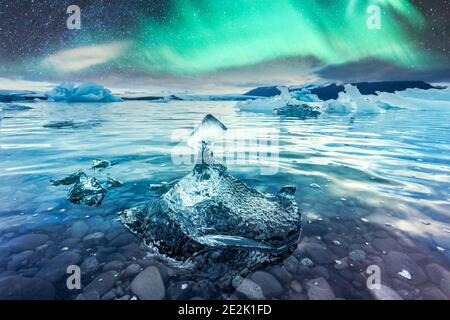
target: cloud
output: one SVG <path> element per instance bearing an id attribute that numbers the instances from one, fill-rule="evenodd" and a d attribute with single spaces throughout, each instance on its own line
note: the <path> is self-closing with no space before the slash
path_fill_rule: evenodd
<path id="1" fill-rule="evenodd" d="M 128 41 L 122 41 L 120 42 L 113 42 L 105 44 L 81 47 L 73 49 L 59 51 L 43 60 L 42 65 L 62 73 L 75 72 L 106 63 L 123 55 L 131 45 Z"/>

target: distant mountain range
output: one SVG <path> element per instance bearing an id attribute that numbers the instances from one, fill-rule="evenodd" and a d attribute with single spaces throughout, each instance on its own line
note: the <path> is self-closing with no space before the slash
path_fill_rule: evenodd
<path id="1" fill-rule="evenodd" d="M 368 82 L 350 83 L 355 86 L 356 86 L 362 95 L 375 95 L 379 92 L 386 92 L 393 93 L 396 91 L 403 91 L 407 89 L 414 88 L 426 90 L 431 89 L 444 89 L 441 87 L 437 87 L 422 81 L 384 81 L 380 82 Z M 313 94 L 317 95 L 319 99 L 324 100 L 338 99 L 339 92 L 345 91 L 344 84 L 331 83 L 333 84 L 329 84 L 320 86 L 311 85 L 303 87 L 290 88 L 289 90 L 292 92 L 298 91 L 306 89 Z M 258 87 L 243 94 L 248 96 L 271 97 L 279 95 L 281 93 L 276 86 L 270 86 L 266 87 Z"/>

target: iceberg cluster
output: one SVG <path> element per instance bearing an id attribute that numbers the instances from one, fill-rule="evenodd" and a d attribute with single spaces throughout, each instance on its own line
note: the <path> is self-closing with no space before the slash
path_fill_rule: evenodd
<path id="1" fill-rule="evenodd" d="M 80 84 L 78 87 L 71 83 L 66 83 L 62 84 L 47 92 L 45 94 L 49 101 L 53 101 L 57 102 L 61 101 L 72 102 L 117 102 L 122 101 L 122 99 L 113 95 L 110 90 L 100 85 L 93 83 L 88 83 Z"/>
<path id="2" fill-rule="evenodd" d="M 229 174 L 226 167 L 216 162 L 209 163 L 203 162 L 196 165 L 189 174 L 165 188 L 157 199 L 147 205 L 126 210 L 121 213 L 122 222 L 135 233 L 144 239 L 145 244 L 156 249 L 160 253 L 182 261 L 189 259 L 203 252 L 220 249 L 222 256 L 227 256 L 226 252 L 233 251 L 229 265 L 244 264 L 248 268 L 289 254 L 295 247 L 301 231 L 301 215 L 295 200 L 295 187 L 288 186 L 283 188 L 274 196 L 260 192 Z M 220 121 L 214 122 L 206 121 L 207 127 L 206 132 L 214 131 L 219 132 L 225 127 Z M 196 132 L 204 131 L 201 126 Z M 217 128 L 212 131 L 214 123 Z M 208 115 L 206 119 L 212 119 Z"/>

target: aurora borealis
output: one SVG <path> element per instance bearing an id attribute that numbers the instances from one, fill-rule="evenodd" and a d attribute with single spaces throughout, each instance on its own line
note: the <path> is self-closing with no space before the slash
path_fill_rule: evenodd
<path id="1" fill-rule="evenodd" d="M 146 75 L 150 77 L 169 76 L 173 77 L 184 76 L 194 77 L 233 69 L 255 67 L 276 61 L 281 64 L 289 64 L 292 59 L 314 61 L 316 68 L 337 67 L 369 61 L 391 65 L 412 72 L 428 72 L 448 67 L 448 45 L 442 44 L 442 39 L 446 39 L 445 15 L 450 3 L 445 1 L 395 0 L 230 0 L 212 1 L 208 0 L 126 1 L 104 1 L 100 0 L 20 2 L 1 0 L 7 4 L 0 9 L 1 31 L 5 40 L 0 46 L 0 70 L 7 74 L 38 75 L 47 74 L 58 78 L 81 77 L 85 74 Z M 65 23 L 67 5 L 78 3 L 81 8 L 82 30 L 67 30 Z M 375 4 L 380 10 L 380 29 L 370 29 L 366 24 L 372 13 L 367 9 Z M 13 13 L 22 13 L 22 19 L 11 19 Z"/>

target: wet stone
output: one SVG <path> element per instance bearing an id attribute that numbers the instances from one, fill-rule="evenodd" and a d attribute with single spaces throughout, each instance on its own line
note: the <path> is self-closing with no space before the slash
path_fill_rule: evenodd
<path id="1" fill-rule="evenodd" d="M 332 300 L 336 299 L 335 295 L 333 291 L 325 278 L 320 277 L 315 279 L 310 280 L 306 283 L 307 291 L 308 296 L 310 300 Z"/>
<path id="2" fill-rule="evenodd" d="M 104 237 L 104 233 L 102 232 L 95 232 L 84 237 L 83 240 L 85 246 L 93 246 L 98 245 L 102 241 Z"/>
<path id="3" fill-rule="evenodd" d="M 363 262 L 366 258 L 366 253 L 362 250 L 354 250 L 349 253 L 349 259 L 353 261 L 359 262 Z"/>
<path id="4" fill-rule="evenodd" d="M 0 278 L 0 300 L 51 300 L 55 298 L 55 289 L 53 285 L 49 282 L 41 279 L 35 278 L 28 278 L 20 276 L 11 276 L 7 277 Z"/>
<path id="5" fill-rule="evenodd" d="M 37 274 L 36 276 L 40 278 L 48 280 L 54 283 L 62 279 L 66 275 L 67 267 L 71 265 L 77 265 L 81 259 L 81 257 L 79 253 L 72 251 L 66 251 L 61 253 L 52 259 L 47 263 L 43 267 Z"/>
<path id="6" fill-rule="evenodd" d="M 83 262 L 80 267 L 82 275 L 84 275 L 89 276 L 93 274 L 98 270 L 100 269 L 100 264 L 96 257 L 91 256 L 91 257 L 86 258 Z"/>
<path id="7" fill-rule="evenodd" d="M 77 221 L 71 226 L 70 231 L 72 237 L 75 238 L 82 238 L 88 233 L 89 229 L 89 227 L 87 223 L 83 221 Z"/>
<path id="8" fill-rule="evenodd" d="M 109 262 L 104 265 L 103 270 L 104 272 L 113 270 L 117 271 L 121 270 L 124 266 L 124 262 L 116 260 L 114 261 Z"/>
<path id="9" fill-rule="evenodd" d="M 15 252 L 19 252 L 27 250 L 32 250 L 48 241 L 49 237 L 47 235 L 43 234 L 27 234 L 12 239 L 8 241 L 5 245 L 5 247 L 9 248 L 10 251 Z"/>
<path id="10" fill-rule="evenodd" d="M 381 285 L 379 289 L 373 289 L 369 290 L 372 295 L 373 298 L 377 300 L 403 300 L 403 298 L 395 291 L 391 288 L 385 285 Z"/>
<path id="11" fill-rule="evenodd" d="M 192 290 L 192 286 L 196 283 L 192 281 L 180 281 L 182 282 L 178 282 L 174 283 L 168 287 L 167 292 L 167 297 L 172 300 L 185 300 L 190 298 Z"/>
<path id="12" fill-rule="evenodd" d="M 32 256 L 34 252 L 30 250 L 29 250 L 13 255 L 7 265 L 7 270 L 14 271 L 23 266 L 25 266 L 28 261 L 28 259 Z"/>
<path id="13" fill-rule="evenodd" d="M 141 271 L 141 267 L 139 264 L 135 263 L 130 265 L 123 271 L 123 276 L 126 277 L 132 277 L 136 275 Z"/>
<path id="14" fill-rule="evenodd" d="M 249 276 L 251 280 L 262 288 L 264 296 L 267 298 L 278 297 L 280 296 L 285 292 L 279 281 L 273 276 L 269 273 L 262 271 L 258 271 Z"/>
<path id="15" fill-rule="evenodd" d="M 328 249 L 325 245 L 317 243 L 311 242 L 309 243 L 305 243 L 301 245 L 300 250 L 302 250 L 314 263 L 319 264 L 330 264 L 334 262 L 334 260 Z"/>
<path id="16" fill-rule="evenodd" d="M 101 296 L 102 296 L 112 288 L 117 279 L 118 275 L 119 274 L 115 271 L 109 271 L 101 274 L 94 279 L 84 288 L 83 293 L 96 292 Z"/>
<path id="17" fill-rule="evenodd" d="M 400 277 L 399 273 L 402 273 L 405 269 L 411 277 L 411 283 L 420 284 L 426 282 L 427 278 L 425 274 L 421 268 L 407 255 L 403 253 L 395 251 L 392 251 L 387 254 L 385 261 L 385 265 L 388 272 L 393 278 L 398 278 Z"/>
<path id="18" fill-rule="evenodd" d="M 160 273 L 158 269 L 154 266 L 150 266 L 138 274 L 132 282 L 131 285 L 131 291 L 136 295 L 142 300 L 160 300 L 164 298 L 166 294 L 166 290 Z"/>
<path id="19" fill-rule="evenodd" d="M 244 279 L 241 277 L 237 277 L 233 279 L 232 284 L 236 291 L 238 293 L 251 300 L 263 300 L 267 299 L 264 296 L 262 288 L 255 283 L 249 279 Z"/>

